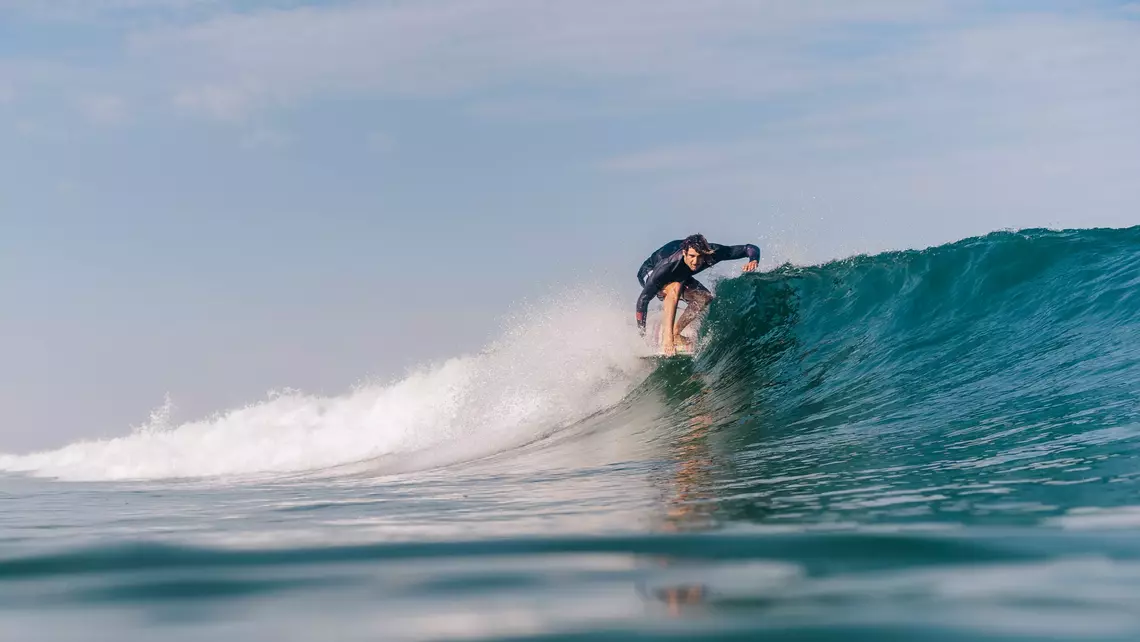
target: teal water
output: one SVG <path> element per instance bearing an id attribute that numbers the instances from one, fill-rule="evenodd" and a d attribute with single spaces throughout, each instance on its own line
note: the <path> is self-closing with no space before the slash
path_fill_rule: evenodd
<path id="1" fill-rule="evenodd" d="M 644 361 L 626 338 L 628 309 L 596 312 L 575 355 L 561 352 L 557 322 L 529 319 L 481 355 L 338 399 L 287 396 L 198 422 L 151 425 L 115 440 L 84 442 L 42 453 L 0 457 L 0 638 L 20 640 L 198 640 L 213 635 L 252 640 L 624 640 L 628 639 L 789 640 L 1140 640 L 1140 324 L 1140 229 L 1104 230 L 1003 232 L 920 251 L 897 252 L 725 279 L 701 329 L 703 349 L 695 360 Z"/>

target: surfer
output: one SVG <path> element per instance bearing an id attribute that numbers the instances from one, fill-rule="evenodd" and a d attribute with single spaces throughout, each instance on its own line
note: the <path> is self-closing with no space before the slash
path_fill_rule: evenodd
<path id="1" fill-rule="evenodd" d="M 636 320 L 639 331 L 644 336 L 649 300 L 655 295 L 664 302 L 662 347 L 665 355 L 672 357 L 678 344 L 684 347 L 688 341 L 680 334 L 708 304 L 714 295 L 693 276 L 721 261 L 747 258 L 748 262 L 743 267 L 743 273 L 757 269 L 760 252 L 758 247 L 750 244 L 731 246 L 711 244 L 699 233 L 683 239 L 667 243 L 647 258 L 638 271 L 638 279 L 643 289 L 636 303 Z M 675 319 L 678 300 L 686 301 L 686 309 L 679 319 Z"/>

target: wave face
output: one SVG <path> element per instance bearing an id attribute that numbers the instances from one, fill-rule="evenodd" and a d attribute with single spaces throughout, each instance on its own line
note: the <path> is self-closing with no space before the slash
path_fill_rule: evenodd
<path id="1" fill-rule="evenodd" d="M 726 408 L 772 425 L 793 426 L 799 434 L 839 426 L 854 431 L 873 426 L 920 433 L 927 440 L 953 434 L 959 438 L 1000 425 L 1005 431 L 1024 427 L 1038 437 L 1045 431 L 1132 425 L 1138 416 L 1131 401 L 1140 381 L 1140 350 L 1137 314 L 1140 308 L 1140 229 L 1061 232 L 1038 230 L 992 234 L 926 250 L 861 256 L 810 268 L 783 267 L 770 273 L 723 281 L 703 330 L 707 337 L 700 363 L 717 395 L 735 398 Z"/>
<path id="2" fill-rule="evenodd" d="M 856 257 L 808 268 L 785 266 L 770 272 L 722 281 L 702 330 L 704 348 L 694 368 L 702 385 L 677 402 L 687 415 L 730 428 L 732 445 L 757 475 L 818 475 L 833 481 L 805 485 L 804 508 L 818 515 L 829 514 L 818 493 L 845 487 L 833 478 L 856 479 L 861 473 L 881 488 L 893 481 L 910 488 L 966 485 L 1047 474 L 1055 488 L 1017 493 L 1025 506 L 1055 507 L 1069 494 L 1104 502 L 1087 491 L 1064 492 L 1060 484 L 1107 480 L 1128 470 L 1140 431 L 1140 317 L 1140 228 L 1109 230 L 999 232 L 929 249 Z M 921 512 L 926 516 L 951 507 L 935 505 Z"/>

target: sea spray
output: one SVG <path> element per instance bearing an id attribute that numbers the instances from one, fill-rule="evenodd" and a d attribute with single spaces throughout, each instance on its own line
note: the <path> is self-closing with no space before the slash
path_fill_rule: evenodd
<path id="1" fill-rule="evenodd" d="M 159 409 L 146 426 L 122 437 L 99 441 L 82 441 L 56 450 L 21 456 L 0 456 L 0 469 L 72 480 L 151 479 L 322 471 L 347 463 L 378 460 L 376 471 L 408 469 L 409 457 L 422 466 L 435 466 L 480 457 L 526 443 L 619 401 L 645 374 L 647 365 L 637 357 L 646 349 L 632 330 L 631 317 L 611 292 L 584 289 L 564 293 L 559 302 L 538 303 L 513 314 L 501 337 L 478 354 L 454 358 L 438 365 L 420 368 L 399 381 L 365 385 L 340 396 L 324 397 L 291 391 L 205 419 L 168 426 L 170 408 Z"/>

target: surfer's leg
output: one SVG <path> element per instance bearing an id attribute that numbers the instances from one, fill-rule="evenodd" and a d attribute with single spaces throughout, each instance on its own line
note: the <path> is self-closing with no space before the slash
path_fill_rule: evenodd
<path id="1" fill-rule="evenodd" d="M 665 355 L 671 355 L 675 352 L 674 341 L 675 332 L 674 325 L 676 312 L 681 290 L 681 282 L 674 282 L 665 286 L 662 291 L 664 295 L 664 303 L 662 317 L 662 331 L 661 344 Z"/>
<path id="2" fill-rule="evenodd" d="M 712 293 L 699 282 L 690 277 L 683 283 L 681 297 L 687 304 L 686 308 L 675 325 L 674 334 L 679 335 L 707 306 L 713 297 Z"/>

